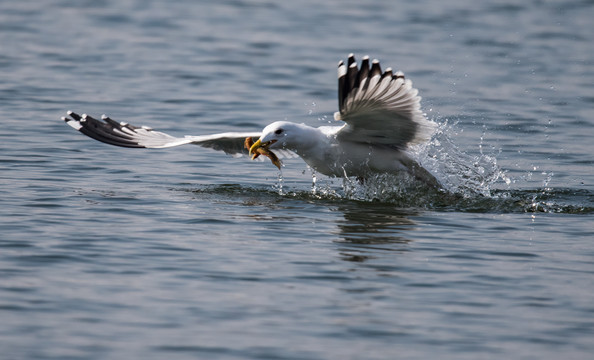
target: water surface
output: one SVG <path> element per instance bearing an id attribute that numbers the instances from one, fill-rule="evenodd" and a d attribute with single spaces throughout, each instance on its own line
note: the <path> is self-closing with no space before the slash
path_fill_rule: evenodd
<path id="1" fill-rule="evenodd" d="M 0 120 L 0 346 L 6 359 L 204 358 L 215 359 L 558 359 L 585 359 L 594 351 L 594 215 L 592 136 L 594 4 L 584 1 L 479 4 L 471 1 L 364 2 L 180 1 L 53 1 L 0 3 Z M 161 150 L 121 149 L 98 143 L 75 132 L 59 120 L 68 109 L 149 126 L 178 136 L 235 130 L 254 131 L 277 119 L 326 125 L 336 109 L 336 63 L 350 53 L 375 57 L 410 77 L 423 96 L 423 109 L 440 127 L 429 144 L 411 150 L 451 190 L 451 194 L 420 189 L 403 178 L 382 178 L 368 185 L 314 176 L 300 159 L 286 160 L 281 179 L 271 163 L 250 162 L 192 146 Z"/>

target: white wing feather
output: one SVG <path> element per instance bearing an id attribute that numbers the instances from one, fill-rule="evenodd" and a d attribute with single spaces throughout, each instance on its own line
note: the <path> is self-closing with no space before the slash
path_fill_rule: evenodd
<path id="1" fill-rule="evenodd" d="M 378 61 L 374 59 L 370 70 L 368 57 L 364 58 L 358 70 L 353 55 L 350 54 L 347 65 L 340 61 L 338 70 L 339 84 L 339 112 L 335 113 L 335 119 L 345 121 L 346 125 L 337 134 L 338 139 L 364 143 L 386 145 L 402 149 L 410 145 L 427 141 L 435 129 L 435 124 L 427 119 L 421 111 L 418 90 L 412 87 L 412 82 L 404 77 L 399 71 L 394 75 L 389 67 L 383 74 Z"/>
<path id="2" fill-rule="evenodd" d="M 230 132 L 197 136 L 174 137 L 165 133 L 157 131 L 145 126 L 138 127 L 125 123 L 119 123 L 105 116 L 100 120 L 94 118 L 85 114 L 81 115 L 68 111 L 68 118 L 62 118 L 66 123 L 80 132 L 96 140 L 109 144 L 123 147 L 142 148 L 169 148 L 188 144 L 192 144 L 220 151 L 236 156 L 247 155 L 248 151 L 244 145 L 246 137 L 258 138 L 262 132 Z M 275 150 L 275 154 L 280 158 L 289 158 L 297 156 L 289 151 Z"/>

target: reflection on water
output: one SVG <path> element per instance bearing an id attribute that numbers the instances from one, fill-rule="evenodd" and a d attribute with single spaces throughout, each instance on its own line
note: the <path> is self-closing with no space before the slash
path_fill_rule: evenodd
<path id="1" fill-rule="evenodd" d="M 389 204 L 365 203 L 357 203 L 337 207 L 344 215 L 344 220 L 337 222 L 339 233 L 343 241 L 354 244 L 389 244 L 396 243 L 405 244 L 410 241 L 403 236 L 397 235 L 393 233 L 403 233 L 414 228 L 415 223 L 406 216 L 416 215 L 412 212 L 405 212 Z"/>
<path id="2" fill-rule="evenodd" d="M 221 185 L 178 190 L 191 193 L 196 199 L 204 200 L 223 205 L 241 206 L 246 207 L 236 217 L 250 221 L 267 222 L 279 224 L 284 223 L 283 231 L 291 231 L 291 224 L 297 224 L 306 237 L 307 233 L 300 227 L 305 223 L 313 223 L 320 222 L 320 208 L 334 215 L 335 220 L 331 222 L 325 220 L 321 222 L 328 228 L 328 232 L 339 236 L 336 242 L 348 245 L 346 257 L 350 256 L 352 261 L 363 261 L 366 250 L 375 250 L 384 249 L 394 251 L 406 251 L 406 246 L 410 241 L 406 236 L 406 232 L 415 229 L 415 222 L 411 220 L 410 216 L 418 215 L 418 211 L 413 209 L 402 209 L 391 203 L 356 201 L 337 198 L 333 197 L 325 198 L 313 193 L 303 192 L 280 195 L 276 191 L 244 187 L 237 185 Z M 286 216 L 289 212 L 293 216 Z"/>
<path id="3" fill-rule="evenodd" d="M 190 194 L 195 199 L 209 203 L 212 210 L 208 214 L 211 224 L 215 224 L 214 219 L 231 217 L 249 227 L 255 222 L 260 224 L 256 236 L 280 242 L 285 238 L 294 238 L 298 234 L 303 240 L 310 241 L 321 238 L 333 240 L 340 259 L 350 262 L 363 263 L 373 259 L 384 258 L 387 252 L 401 253 L 410 251 L 411 231 L 417 230 L 417 223 L 410 218 L 429 211 L 480 213 L 528 213 L 538 211 L 586 214 L 593 212 L 592 194 L 588 192 L 547 191 L 546 196 L 540 191 L 497 191 L 490 197 L 479 195 L 473 198 L 465 198 L 437 192 L 423 193 L 419 191 L 384 193 L 385 201 L 380 201 L 376 198 L 364 201 L 340 197 L 336 191 L 325 195 L 304 190 L 300 191 L 289 190 L 280 195 L 274 188 L 264 186 L 248 187 L 234 184 L 173 189 Z M 534 207 L 535 199 L 547 206 L 543 211 Z M 191 222 L 204 215 L 194 214 Z"/>
<path id="4" fill-rule="evenodd" d="M 406 232 L 414 229 L 415 223 L 407 217 L 414 213 L 397 210 L 393 205 L 370 203 L 355 203 L 337 207 L 343 213 L 344 219 L 337 221 L 338 234 L 342 239 L 336 242 L 342 245 L 338 249 L 342 260 L 353 262 L 363 262 L 374 258 L 374 253 L 378 251 L 390 251 L 401 252 L 408 251 L 407 245 L 411 240 L 404 236 Z"/>

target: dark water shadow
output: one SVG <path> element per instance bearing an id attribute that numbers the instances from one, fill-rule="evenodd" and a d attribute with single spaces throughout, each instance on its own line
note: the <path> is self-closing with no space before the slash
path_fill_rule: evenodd
<path id="1" fill-rule="evenodd" d="M 334 239 L 341 259 L 346 261 L 361 262 L 373 257 L 373 253 L 389 251 L 408 252 L 408 244 L 412 241 L 405 234 L 416 229 L 416 223 L 410 218 L 424 212 L 413 208 L 402 208 L 392 203 L 343 199 L 335 196 L 322 196 L 309 192 L 295 192 L 285 195 L 265 187 L 248 187 L 236 184 L 226 184 L 224 185 L 208 185 L 197 188 L 175 189 L 191 193 L 195 197 L 215 203 L 260 209 L 245 211 L 233 215 L 257 221 L 298 224 L 300 228 L 313 219 L 326 223 L 325 229 L 329 232 L 320 235 Z"/>
<path id="2" fill-rule="evenodd" d="M 337 209 L 343 213 L 343 219 L 336 221 L 337 233 L 341 240 L 335 240 L 341 260 L 361 263 L 376 257 L 376 253 L 383 253 L 387 251 L 400 253 L 409 251 L 409 244 L 412 240 L 407 237 L 407 233 L 416 229 L 416 223 L 410 218 L 420 213 L 414 210 L 397 208 L 390 204 L 378 203 L 351 202 L 340 206 Z"/>

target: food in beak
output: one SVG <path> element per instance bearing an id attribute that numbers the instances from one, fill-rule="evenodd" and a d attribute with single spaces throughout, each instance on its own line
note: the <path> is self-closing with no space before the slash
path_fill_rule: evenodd
<path id="1" fill-rule="evenodd" d="M 269 158 L 274 165 L 280 170 L 282 164 L 279 158 L 271 151 L 267 148 L 273 143 L 269 142 L 262 144 L 260 140 L 254 143 L 252 137 L 246 137 L 244 145 L 249 150 L 249 154 L 252 155 L 252 160 L 256 159 L 258 156 L 263 155 Z"/>

